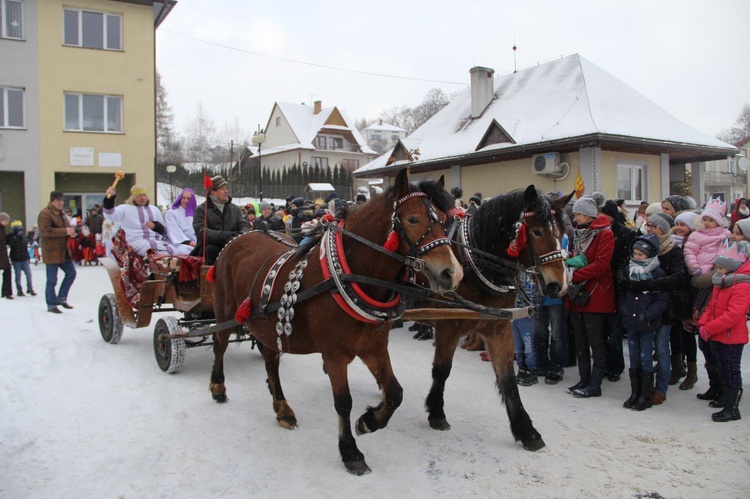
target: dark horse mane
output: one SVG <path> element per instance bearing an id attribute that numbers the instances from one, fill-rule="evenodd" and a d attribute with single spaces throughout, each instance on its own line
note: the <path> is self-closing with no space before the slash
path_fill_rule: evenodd
<path id="1" fill-rule="evenodd" d="M 481 204 L 473 218 L 473 236 L 476 247 L 485 251 L 500 252 L 502 257 L 508 257 L 507 249 L 515 235 L 514 224 L 520 220 L 522 214 L 525 210 L 525 189 L 519 189 L 505 194 L 499 195 Z M 553 205 L 548 197 L 542 192 L 537 189 L 537 201 L 534 211 L 533 220 L 536 225 L 547 224 L 552 218 L 562 230 L 563 226 L 562 210 L 558 209 L 552 214 Z"/>

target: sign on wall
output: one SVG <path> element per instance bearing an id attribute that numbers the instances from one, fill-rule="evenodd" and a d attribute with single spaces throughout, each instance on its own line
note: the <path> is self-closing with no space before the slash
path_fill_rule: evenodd
<path id="1" fill-rule="evenodd" d="M 100 152 L 98 156 L 98 163 L 100 167 L 122 167 L 122 153 L 110 153 Z"/>
<path id="2" fill-rule="evenodd" d="M 89 147 L 70 147 L 70 166 L 94 166 L 94 149 Z"/>

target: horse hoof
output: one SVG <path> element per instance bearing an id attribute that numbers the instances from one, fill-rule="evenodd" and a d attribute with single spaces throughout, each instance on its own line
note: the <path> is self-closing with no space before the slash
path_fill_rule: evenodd
<path id="1" fill-rule="evenodd" d="M 359 476 L 370 473 L 371 469 L 369 467 L 364 461 L 355 461 L 351 462 L 344 462 L 345 466 L 348 472 L 354 475 Z"/>
<path id="2" fill-rule="evenodd" d="M 218 403 L 225 403 L 229 400 L 225 393 L 220 393 L 222 394 L 212 394 L 213 399 Z"/>
<path id="3" fill-rule="evenodd" d="M 365 434 L 370 433 L 373 431 L 367 425 L 364 420 L 364 415 L 357 420 L 357 421 L 355 425 L 355 432 L 357 436 L 360 436 Z"/>
<path id="4" fill-rule="evenodd" d="M 431 428 L 435 430 L 446 431 L 451 429 L 451 427 L 449 423 L 448 423 L 446 419 L 439 419 L 437 420 L 429 420 L 429 424 Z"/>
<path id="5" fill-rule="evenodd" d="M 524 441 L 523 444 L 524 449 L 534 452 L 539 450 L 547 446 L 541 437 L 540 438 L 531 440 Z"/>
<path id="6" fill-rule="evenodd" d="M 288 418 L 284 417 L 286 418 L 281 418 L 277 420 L 280 427 L 284 428 L 285 429 L 292 430 L 296 429 L 298 425 L 296 419 L 297 418 Z"/>

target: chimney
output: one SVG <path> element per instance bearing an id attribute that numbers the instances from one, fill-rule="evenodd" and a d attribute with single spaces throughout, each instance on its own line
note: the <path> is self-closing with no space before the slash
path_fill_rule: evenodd
<path id="1" fill-rule="evenodd" d="M 322 109 L 322 101 L 320 100 L 316 100 L 318 101 L 314 101 L 314 115 L 316 115 L 320 113 Z"/>
<path id="2" fill-rule="evenodd" d="M 494 69 L 478 66 L 470 69 L 471 81 L 471 118 L 479 118 L 492 100 L 494 96 Z"/>

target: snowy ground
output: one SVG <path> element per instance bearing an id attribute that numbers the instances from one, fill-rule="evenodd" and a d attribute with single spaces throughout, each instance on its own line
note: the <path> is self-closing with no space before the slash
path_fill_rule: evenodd
<path id="1" fill-rule="evenodd" d="M 0 300 L 3 360 L 0 364 L 0 497 L 284 497 L 672 497 L 748 497 L 750 493 L 750 402 L 742 401 L 743 421 L 721 424 L 711 422 L 711 409 L 694 397 L 707 386 L 703 371 L 696 389 L 685 392 L 670 388 L 666 404 L 638 414 L 620 407 L 627 396 L 627 382 L 605 383 L 602 398 L 583 400 L 567 395 L 564 388 L 576 381 L 572 368 L 559 386 L 538 385 L 521 388 L 524 404 L 548 446 L 537 453 L 526 452 L 510 435 L 506 414 L 495 392 L 491 368 L 474 353 L 459 350 L 446 394 L 446 411 L 453 428 L 446 433 L 429 429 L 422 404 L 430 384 L 431 343 L 414 341 L 406 328 L 391 332 L 392 363 L 405 392 L 404 401 L 386 429 L 357 439 L 373 472 L 363 477 L 350 476 L 343 468 L 337 448 L 337 424 L 329 385 L 318 356 L 284 356 L 282 371 L 286 394 L 301 423 L 297 431 L 282 430 L 275 422 L 261 357 L 246 344 L 231 345 L 226 360 L 228 404 L 215 404 L 207 388 L 213 355 L 207 348 L 189 349 L 183 372 L 173 376 L 162 373 L 154 360 L 151 328 L 125 331 L 120 345 L 104 344 L 97 329 L 97 306 L 101 295 L 111 290 L 103 267 L 80 267 L 69 301 L 76 307 L 60 316 L 44 312 L 44 266 L 33 267 L 35 287 L 40 296 Z M 361 362 L 355 361 L 350 368 L 355 417 L 379 399 L 377 387 Z M 750 359 L 746 349 L 743 366 L 746 380 L 750 378 Z"/>

